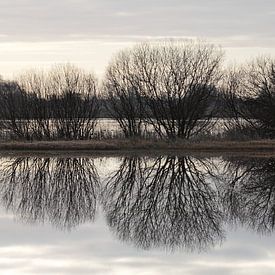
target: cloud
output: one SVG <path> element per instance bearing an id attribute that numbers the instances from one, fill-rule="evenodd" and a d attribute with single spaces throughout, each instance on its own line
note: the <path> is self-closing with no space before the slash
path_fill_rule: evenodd
<path id="1" fill-rule="evenodd" d="M 177 35 L 218 37 L 223 36 L 262 35 L 269 37 L 274 36 L 274 27 L 275 20 L 270 11 L 275 9 L 275 1 L 268 0 L 264 2 L 243 0 L 239 1 L 235 0 L 198 0 L 194 1 L 188 0 L 174 0 L 170 1 L 158 0 L 143 0 L 131 1 L 121 0 L 117 1 L 103 0 L 90 1 L 86 0 L 76 1 L 70 0 L 50 1 L 34 0 L 2 0 L 0 4 L 0 22 L 11 39 L 18 40 L 30 39 L 53 40 L 64 38 L 72 33 L 82 33 L 89 37 L 96 35 L 140 35 L 149 36 L 162 35 L 166 36 Z"/>
<path id="2" fill-rule="evenodd" d="M 249 56 L 243 49 L 247 48 L 249 53 L 254 51 L 254 56 L 258 51 L 256 47 L 273 54 L 275 46 L 275 19 L 274 15 L 275 5 L 274 0 L 265 0 L 264 2 L 256 0 L 139 0 L 132 1 L 124 0 L 112 1 L 108 0 L 47 0 L 0 0 L 0 24 L 2 28 L 0 36 L 0 74 L 11 77 L 12 73 L 33 66 L 48 67 L 51 63 L 62 62 L 74 62 L 88 69 L 93 69 L 101 75 L 110 58 L 114 52 L 137 41 L 171 37 L 179 39 L 189 37 L 206 39 L 230 49 L 237 49 L 228 52 L 233 54 L 237 51 L 235 59 L 240 60 L 240 55 Z"/>

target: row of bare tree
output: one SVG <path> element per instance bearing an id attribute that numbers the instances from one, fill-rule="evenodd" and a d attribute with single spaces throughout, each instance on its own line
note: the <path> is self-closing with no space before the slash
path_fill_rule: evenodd
<path id="1" fill-rule="evenodd" d="M 97 98 L 97 82 L 95 77 L 71 65 L 57 66 L 51 71 L 47 73 L 33 71 L 21 76 L 16 82 L 1 82 L 0 102 L 1 128 L 9 130 L 18 138 L 33 139 L 51 139 L 55 138 L 74 139 L 79 139 L 90 138 L 93 133 L 99 109 Z"/>
<path id="2" fill-rule="evenodd" d="M 265 57 L 260 58 L 246 65 L 231 69 L 226 69 L 222 66 L 223 56 L 223 51 L 213 45 L 200 42 L 177 42 L 144 43 L 122 51 L 115 56 L 109 65 L 100 86 L 95 76 L 69 64 L 56 66 L 48 72 L 31 71 L 19 77 L 17 81 L 11 82 L 0 81 L 0 104 L 1 128 L 10 131 L 15 137 L 25 139 L 88 139 L 93 137 L 97 121 L 99 117 L 107 116 L 115 119 L 126 137 L 141 137 L 148 124 L 156 135 L 162 138 L 166 136 L 170 139 L 181 138 L 189 139 L 201 133 L 208 133 L 218 117 L 227 117 L 227 128 L 236 127 L 241 130 L 248 127 L 263 136 L 275 137 L 275 60 Z"/>

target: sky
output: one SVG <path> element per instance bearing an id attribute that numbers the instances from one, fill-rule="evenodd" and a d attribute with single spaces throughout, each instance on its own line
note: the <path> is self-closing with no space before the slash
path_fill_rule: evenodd
<path id="1" fill-rule="evenodd" d="M 244 61 L 252 57 L 264 54 L 275 56 L 275 0 L 139 0 L 47 0 L 0 0 L 0 74 L 5 77 L 10 78 L 26 69 L 34 67 L 48 67 L 55 63 L 72 62 L 88 70 L 92 70 L 99 75 L 103 75 L 106 66 L 115 52 L 140 41 L 167 38 L 184 39 L 188 38 L 203 39 L 221 46 L 225 49 L 227 61 L 232 63 Z"/>

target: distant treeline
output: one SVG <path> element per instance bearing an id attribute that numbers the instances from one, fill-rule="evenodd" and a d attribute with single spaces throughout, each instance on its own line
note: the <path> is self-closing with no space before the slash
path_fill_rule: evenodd
<path id="1" fill-rule="evenodd" d="M 157 137 L 170 139 L 181 138 L 188 139 L 210 130 L 217 118 L 229 118 L 226 126 L 229 132 L 233 130 L 243 134 L 256 134 L 260 137 L 275 137 L 275 60 L 268 57 L 261 57 L 237 68 L 226 68 L 223 64 L 223 51 L 214 45 L 198 42 L 157 42 L 137 44 L 135 47 L 120 51 L 111 61 L 101 82 L 92 74 L 86 72 L 70 64 L 54 66 L 50 71 L 29 71 L 19 77 L 14 81 L 0 81 L 0 126 L 2 130 L 8 130 L 17 138 L 30 140 L 57 139 L 88 139 L 93 138 L 97 121 L 101 116 L 115 119 L 126 137 L 142 137 L 144 125 L 150 125 Z"/>

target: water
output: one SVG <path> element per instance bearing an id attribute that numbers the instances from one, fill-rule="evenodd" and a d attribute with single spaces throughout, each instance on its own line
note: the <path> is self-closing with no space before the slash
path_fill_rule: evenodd
<path id="1" fill-rule="evenodd" d="M 94 133 L 91 138 L 101 139 L 116 138 L 123 138 L 124 136 L 123 132 L 119 125 L 119 124 L 116 120 L 109 118 L 101 118 L 97 120 L 97 121 Z M 226 125 L 230 123 L 234 123 L 234 121 L 230 119 L 224 119 L 220 118 L 218 119 L 213 119 L 209 126 L 205 130 L 201 132 L 201 136 L 221 136 L 225 133 L 226 129 Z M 158 136 L 156 133 L 152 124 L 145 123 L 141 125 L 142 133 L 143 138 L 157 138 Z M 8 140 L 17 138 L 12 131 L 4 127 L 1 127 L 0 132 L 0 140 Z M 35 121 L 27 122 L 29 121 L 21 121 L 21 123 L 26 124 L 30 123 L 31 127 L 26 128 L 32 128 L 37 129 L 33 126 L 36 124 Z M 56 133 L 56 129 L 52 129 L 52 134 Z M 165 133 L 164 128 L 162 133 Z M 50 123 L 53 121 L 51 119 Z M 46 139 L 48 137 L 43 137 Z"/>
<path id="2" fill-rule="evenodd" d="M 141 156 L 137 155 L 117 156 L 13 156 L 2 157 L 0 161 L 0 235 L 0 266 L 1 274 L 169 274 L 275 274 L 275 239 L 274 235 L 275 217 L 275 159 L 226 156 L 217 157 L 191 156 Z"/>

